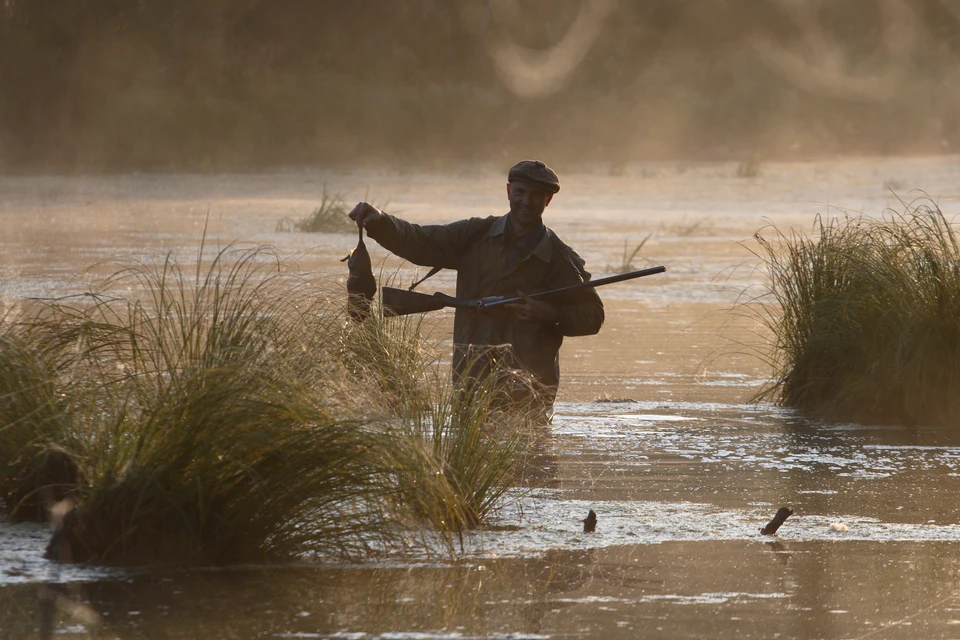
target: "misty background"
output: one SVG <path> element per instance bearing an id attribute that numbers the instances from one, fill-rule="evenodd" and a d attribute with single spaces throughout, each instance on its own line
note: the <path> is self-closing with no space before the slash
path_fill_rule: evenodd
<path id="1" fill-rule="evenodd" d="M 0 0 L 0 171 L 242 170 L 295 164 L 365 163 L 437 169 L 455 161 L 503 162 L 534 155 L 559 166 L 601 162 L 614 168 L 635 160 L 799 159 L 839 155 L 956 153 L 960 144 L 960 0 L 365 0 Z"/>

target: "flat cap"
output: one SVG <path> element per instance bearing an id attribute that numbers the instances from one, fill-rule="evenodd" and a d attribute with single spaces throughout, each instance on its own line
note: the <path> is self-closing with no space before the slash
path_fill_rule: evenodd
<path id="1" fill-rule="evenodd" d="M 509 170 L 508 177 L 508 181 L 514 179 L 527 181 L 538 185 L 554 194 L 560 191 L 560 186 L 559 179 L 556 172 L 539 160 L 523 160 L 516 164 Z"/>

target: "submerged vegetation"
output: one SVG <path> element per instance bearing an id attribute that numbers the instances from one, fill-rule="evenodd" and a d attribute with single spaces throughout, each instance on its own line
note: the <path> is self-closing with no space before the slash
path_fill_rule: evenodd
<path id="1" fill-rule="evenodd" d="M 514 483 L 529 442 L 522 413 L 504 411 L 494 401 L 500 381 L 492 377 L 481 391 L 467 398 L 450 384 L 419 319 L 372 317 L 362 325 L 346 320 L 342 291 L 333 296 L 291 268 L 270 249 L 229 247 L 187 270 L 168 254 L 154 262 L 121 265 L 96 292 L 41 303 L 31 314 L 6 320 L 0 346 L 0 494 L 11 518 L 38 519 L 60 502 L 76 506 L 64 523 L 61 559 L 130 564 L 152 563 L 211 564 L 265 560 L 309 554 L 355 558 L 409 544 L 411 530 L 424 542 L 442 540 L 452 549 L 452 534 L 480 525 Z"/>
<path id="2" fill-rule="evenodd" d="M 789 406 L 830 419 L 880 423 L 956 426 L 960 410 L 960 254 L 956 232 L 935 203 L 926 200 L 903 204 L 903 212 L 888 211 L 881 220 L 858 217 L 821 221 L 815 238 L 775 229 L 772 239 L 757 235 L 770 280 L 769 296 L 775 305 L 757 307 L 774 340 L 773 363 L 775 382 L 764 394 Z"/>

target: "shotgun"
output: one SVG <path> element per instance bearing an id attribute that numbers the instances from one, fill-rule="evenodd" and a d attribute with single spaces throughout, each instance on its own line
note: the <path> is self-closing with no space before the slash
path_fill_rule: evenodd
<path id="1" fill-rule="evenodd" d="M 381 303 L 384 317 L 400 316 L 438 310 L 446 307 L 471 310 L 480 312 L 523 300 L 520 296 L 489 296 L 477 299 L 468 299 L 458 298 L 438 292 L 431 295 L 388 287 L 381 287 Z M 562 293 L 569 293 L 589 288 L 593 288 L 664 272 L 666 267 L 658 266 L 650 268 L 587 281 L 559 288 L 527 294 L 532 298 L 540 298 Z"/>

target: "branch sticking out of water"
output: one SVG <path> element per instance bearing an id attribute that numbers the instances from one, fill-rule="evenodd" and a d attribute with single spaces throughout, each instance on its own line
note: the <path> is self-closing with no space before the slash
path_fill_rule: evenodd
<path id="1" fill-rule="evenodd" d="M 780 527 L 794 512 L 792 508 L 787 506 L 782 506 L 776 513 L 773 519 L 764 527 L 760 529 L 760 533 L 764 535 L 775 535 L 777 531 Z"/>

